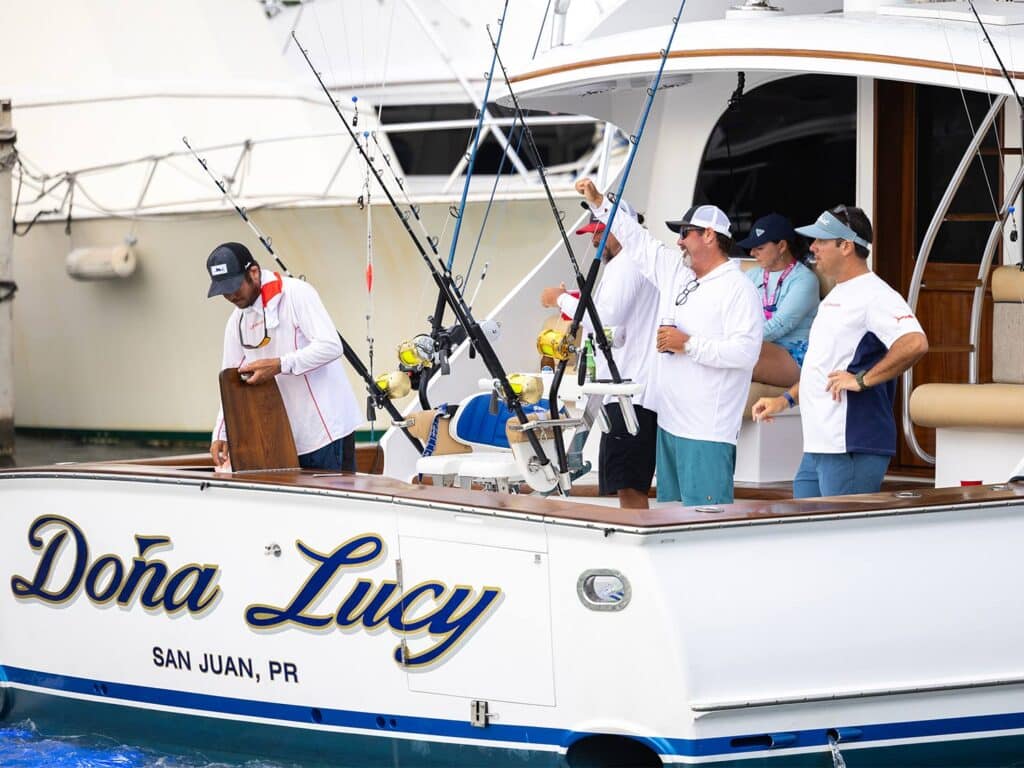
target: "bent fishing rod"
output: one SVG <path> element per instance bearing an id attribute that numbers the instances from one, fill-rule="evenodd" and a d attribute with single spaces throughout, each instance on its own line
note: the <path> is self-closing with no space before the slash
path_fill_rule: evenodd
<path id="1" fill-rule="evenodd" d="M 393 421 L 402 421 L 403 417 L 391 401 L 386 391 L 376 382 L 363 362 L 337 329 L 335 329 L 343 348 L 343 356 L 360 378 L 364 381 L 368 394 L 367 403 L 368 407 L 367 416 L 369 421 L 374 421 L 374 409 L 385 409 Z M 186 137 L 182 137 L 182 141 L 242 219 L 251 229 L 265 249 L 288 277 L 294 277 L 272 247 L 271 239 L 261 231 L 251 219 L 244 207 L 240 206 L 227 189 L 222 180 L 213 173 L 204 159 L 198 155 Z M 405 428 L 401 427 L 402 431 L 419 453 L 423 452 L 422 443 Z"/>
<path id="2" fill-rule="evenodd" d="M 601 264 L 600 248 L 592 261 L 587 277 L 582 274 L 559 211 L 550 188 L 542 158 L 523 109 L 513 88 L 506 68 L 500 56 L 497 44 L 488 25 L 487 32 L 506 86 L 513 103 L 516 115 L 521 124 L 531 151 L 553 215 L 574 272 L 575 279 L 580 290 L 579 307 L 584 307 L 593 327 L 595 340 L 607 363 L 612 381 L 618 385 L 623 381 L 613 356 L 612 346 L 600 318 L 593 295 L 593 290 Z M 549 393 L 550 418 L 556 422 L 559 418 L 559 412 L 557 395 L 568 364 L 568 355 L 560 360 Z M 560 426 L 554 425 L 555 443 L 560 472 L 568 472 L 568 461 Z M 581 374 L 585 371 L 582 356 L 577 350 L 577 366 Z M 575 338 L 575 325 L 565 337 L 571 340 Z"/>
<path id="3" fill-rule="evenodd" d="M 402 212 L 390 189 L 384 182 L 379 171 L 370 159 L 311 60 L 294 31 L 292 37 L 326 96 L 397 215 L 419 254 L 427 266 L 433 280 L 467 334 L 470 342 L 480 355 L 485 366 L 493 379 L 497 382 L 507 406 L 515 415 L 521 425 L 526 425 L 529 421 L 523 409 L 520 396 L 513 390 L 506 373 L 490 342 L 452 279 L 450 271 L 438 258 L 440 267 L 434 263 Z M 540 467 L 551 466 L 535 430 L 529 429 L 524 431 Z"/>

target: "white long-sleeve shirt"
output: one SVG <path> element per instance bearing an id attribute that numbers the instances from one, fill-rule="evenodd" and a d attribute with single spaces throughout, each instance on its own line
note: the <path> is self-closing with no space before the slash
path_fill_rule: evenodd
<path id="1" fill-rule="evenodd" d="M 351 433 L 361 422 L 359 408 L 341 360 L 343 348 L 335 328 L 316 290 L 305 282 L 262 270 L 263 292 L 253 305 L 245 310 L 234 309 L 227 321 L 224 334 L 222 369 L 237 367 L 256 359 L 280 358 L 282 372 L 276 377 L 299 454 L 307 454 Z M 239 332 L 240 322 L 261 323 L 264 309 L 269 343 L 258 349 L 243 349 Z M 213 440 L 227 440 L 222 407 L 213 432 Z M 268 288 L 276 280 L 282 280 L 281 291 L 272 297 Z"/>
<path id="2" fill-rule="evenodd" d="M 633 399 L 634 404 L 654 410 L 650 404 L 647 389 L 657 354 L 655 340 L 658 299 L 658 290 L 641 275 L 634 263 L 620 252 L 617 256 L 605 262 L 594 300 L 602 325 L 623 334 L 624 344 L 612 352 L 621 377 L 642 384 L 643 388 Z M 580 300 L 566 292 L 558 297 L 558 306 L 565 315 L 574 316 Z M 604 354 L 597 350 L 596 354 L 598 379 L 611 378 Z M 585 333 L 592 333 L 593 329 L 589 314 L 584 314 L 582 326 Z M 608 397 L 606 403 L 614 399 Z"/>
<path id="3" fill-rule="evenodd" d="M 661 291 L 657 319 L 672 318 L 676 327 L 690 336 L 686 353 L 658 354 L 653 377 L 648 387 L 650 407 L 657 411 L 659 427 L 677 437 L 736 444 L 753 370 L 759 356 L 763 337 L 763 313 L 755 288 L 731 259 L 698 279 L 692 269 L 684 264 L 681 253 L 666 246 L 628 216 L 616 216 L 611 229 L 623 248 L 623 253 L 634 262 L 641 274 Z M 605 223 L 612 205 L 606 198 L 601 207 L 592 210 Z M 689 290 L 682 304 L 677 304 L 688 286 Z"/>

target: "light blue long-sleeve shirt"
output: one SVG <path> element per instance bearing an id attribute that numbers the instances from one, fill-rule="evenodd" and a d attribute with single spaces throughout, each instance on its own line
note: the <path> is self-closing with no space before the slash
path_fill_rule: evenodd
<path id="1" fill-rule="evenodd" d="M 818 309 L 820 285 L 816 275 L 802 263 L 798 262 L 783 282 L 776 301 L 776 308 L 771 318 L 764 322 L 764 341 L 778 343 L 807 342 L 811 325 Z M 763 268 L 757 267 L 747 271 L 746 275 L 754 284 L 763 304 L 771 301 L 783 271 L 770 272 L 767 287 L 767 300 L 762 289 Z"/>

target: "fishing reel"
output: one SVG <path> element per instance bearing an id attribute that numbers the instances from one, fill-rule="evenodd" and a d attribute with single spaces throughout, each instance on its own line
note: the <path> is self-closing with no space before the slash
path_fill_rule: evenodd
<path id="1" fill-rule="evenodd" d="M 554 328 L 543 330 L 537 337 L 536 346 L 538 353 L 543 357 L 547 357 L 557 361 L 568 360 L 579 351 L 578 347 L 574 344 L 565 331 Z M 605 327 L 604 331 L 606 337 L 613 348 L 619 348 L 625 343 L 625 328 Z"/>
<path id="2" fill-rule="evenodd" d="M 577 351 L 575 346 L 566 332 L 555 328 L 543 330 L 537 337 L 536 346 L 538 353 L 542 356 L 558 361 L 568 360 Z"/>
<path id="3" fill-rule="evenodd" d="M 392 371 L 378 375 L 375 381 L 377 387 L 385 393 L 388 399 L 399 399 L 408 395 L 411 391 L 411 386 L 410 377 L 407 372 L 399 371 Z"/>
<path id="4" fill-rule="evenodd" d="M 534 374 L 515 373 L 508 376 L 509 385 L 521 403 L 525 405 L 533 405 L 539 402 L 544 396 L 544 382 L 541 376 Z"/>
<path id="5" fill-rule="evenodd" d="M 402 342 L 397 349 L 400 370 L 407 372 L 419 372 L 434 365 L 436 354 L 436 346 L 433 338 L 426 334 L 419 334 L 411 339 Z"/>

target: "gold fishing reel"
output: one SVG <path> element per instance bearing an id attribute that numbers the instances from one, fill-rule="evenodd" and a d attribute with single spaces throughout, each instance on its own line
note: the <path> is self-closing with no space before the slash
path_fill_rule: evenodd
<path id="1" fill-rule="evenodd" d="M 392 371 L 378 375 L 375 381 L 376 385 L 387 394 L 389 399 L 399 399 L 409 394 L 411 390 L 411 384 L 409 375 L 401 371 Z"/>
<path id="2" fill-rule="evenodd" d="M 397 352 L 401 370 L 406 371 L 417 371 L 434 366 L 435 345 L 433 340 L 429 335 L 419 334 L 411 339 L 404 341 L 398 345 Z"/>
<path id="3" fill-rule="evenodd" d="M 548 357 L 556 361 L 567 360 L 575 353 L 568 336 L 564 331 L 554 328 L 550 328 L 541 332 L 537 338 L 536 347 L 541 357 Z"/>
<path id="4" fill-rule="evenodd" d="M 530 405 L 537 403 L 544 397 L 544 382 L 540 375 L 517 373 L 509 375 L 508 380 L 511 388 L 523 404 Z"/>

